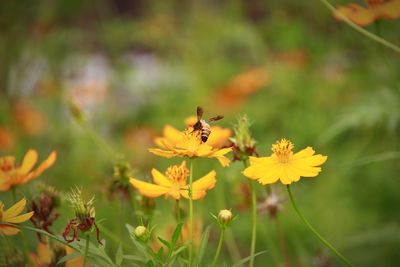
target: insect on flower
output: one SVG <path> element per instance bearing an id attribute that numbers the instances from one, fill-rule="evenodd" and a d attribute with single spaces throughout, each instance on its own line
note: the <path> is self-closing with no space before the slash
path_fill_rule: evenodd
<path id="1" fill-rule="evenodd" d="M 198 106 L 197 109 L 197 121 L 193 126 L 193 131 L 199 131 L 201 134 L 201 139 L 203 143 L 207 141 L 210 134 L 211 134 L 210 123 L 216 121 L 220 120 L 224 117 L 219 115 L 211 118 L 206 121 L 207 120 L 202 119 L 203 114 L 204 112 L 203 108 L 202 108 Z"/>

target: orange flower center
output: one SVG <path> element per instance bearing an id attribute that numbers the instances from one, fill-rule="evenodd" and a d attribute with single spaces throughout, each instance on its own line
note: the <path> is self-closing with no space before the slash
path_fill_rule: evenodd
<path id="1" fill-rule="evenodd" d="M 15 158 L 11 156 L 8 156 L 0 158 L 0 170 L 3 172 L 8 172 L 14 169 L 15 163 Z"/>
<path id="2" fill-rule="evenodd" d="M 285 139 L 281 139 L 276 142 L 277 143 L 272 145 L 272 149 L 273 153 L 277 156 L 280 162 L 285 163 L 289 162 L 289 160 L 293 153 L 292 150 L 294 147 L 294 146 L 289 140 Z"/>
<path id="3" fill-rule="evenodd" d="M 181 186 L 187 185 L 186 184 L 187 178 L 189 175 L 189 171 L 186 167 L 184 163 L 181 165 L 175 165 L 168 167 L 168 168 L 165 173 L 168 178 L 172 181 L 176 183 Z"/>

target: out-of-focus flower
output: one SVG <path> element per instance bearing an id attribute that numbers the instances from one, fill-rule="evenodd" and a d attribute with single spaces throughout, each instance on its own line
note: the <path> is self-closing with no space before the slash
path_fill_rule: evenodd
<path id="1" fill-rule="evenodd" d="M 100 240 L 100 232 L 95 222 L 95 218 L 94 197 L 93 197 L 88 201 L 84 201 L 82 195 L 82 191 L 78 188 L 72 189 L 68 196 L 71 206 L 74 210 L 76 217 L 70 220 L 63 233 L 63 239 L 69 243 L 79 239 L 78 234 L 78 230 L 84 233 L 90 231 L 94 227 L 96 230 L 96 235 L 98 243 L 102 245 L 102 243 Z M 68 239 L 68 236 L 72 229 L 73 235 L 71 239 Z"/>
<path id="2" fill-rule="evenodd" d="M 211 131 L 209 136 L 206 142 L 205 143 L 213 147 L 214 148 L 218 148 L 227 147 L 229 138 L 232 134 L 232 130 L 228 128 L 223 128 L 219 126 L 211 126 L 210 131 Z M 171 126 L 168 125 L 164 127 L 163 134 L 167 139 L 169 137 L 173 138 L 179 131 Z M 193 125 L 197 122 L 197 118 L 196 116 L 192 116 L 185 119 L 185 125 L 189 128 L 187 129 L 193 130 Z M 157 138 L 156 141 L 157 143 Z"/>
<path id="3" fill-rule="evenodd" d="M 258 210 L 262 213 L 267 212 L 271 218 L 275 218 L 278 214 L 283 208 L 283 203 L 285 199 L 277 194 L 276 190 L 271 190 L 271 191 L 268 195 L 263 202 L 262 202 L 257 206 Z"/>
<path id="4" fill-rule="evenodd" d="M 327 157 L 319 154 L 314 156 L 315 152 L 310 146 L 297 153 L 293 154 L 292 150 L 294 146 L 291 142 L 285 139 L 281 139 L 272 145 L 272 155 L 268 157 L 250 157 L 250 166 L 243 171 L 243 174 L 250 179 L 257 179 L 259 183 L 264 184 L 262 185 L 276 183 L 278 179 L 285 185 L 290 184 L 293 182 L 299 181 L 300 177 L 314 177 L 318 175 L 321 170 L 321 166 L 327 159 Z"/>
<path id="5" fill-rule="evenodd" d="M 230 107 L 235 106 L 241 104 L 244 99 L 248 96 L 258 91 L 270 83 L 270 77 L 268 71 L 264 68 L 254 68 L 241 73 L 237 75 L 225 85 L 219 89 L 214 97 L 215 101 L 219 105 Z"/>
<path id="6" fill-rule="evenodd" d="M 114 165 L 114 171 L 113 175 L 114 179 L 108 189 L 109 195 L 112 199 L 114 196 L 118 196 L 123 200 L 130 200 L 130 189 L 131 189 L 129 181 L 130 177 L 133 173 L 132 167 L 131 166 L 129 162 L 122 160 Z"/>
<path id="7" fill-rule="evenodd" d="M 148 153 L 147 149 L 153 145 L 153 141 L 157 134 L 156 130 L 152 127 L 143 125 L 138 127 L 130 127 L 124 131 L 123 138 L 124 144 L 126 144 L 126 151 L 125 151 L 127 155 L 132 155 L 132 164 L 135 166 L 141 166 L 145 169 L 150 169 L 152 165 L 152 154 Z"/>
<path id="8" fill-rule="evenodd" d="M 307 52 L 307 50 L 301 48 L 297 48 L 295 49 L 279 51 L 274 52 L 272 56 L 273 60 L 278 64 L 283 64 L 286 66 L 284 67 L 289 67 L 295 69 L 302 69 L 308 65 L 309 61 L 309 56 Z"/>
<path id="9" fill-rule="evenodd" d="M 37 191 L 36 197 L 31 201 L 30 206 L 30 210 L 34 212 L 34 215 L 30 219 L 36 228 L 41 229 L 47 232 L 52 233 L 49 228 L 58 217 L 60 215 L 54 211 L 56 207 L 58 207 L 60 202 L 58 193 L 52 186 L 39 185 Z M 38 239 L 39 237 L 40 242 L 44 243 L 41 234 L 37 233 Z"/>
<path id="10" fill-rule="evenodd" d="M 14 136 L 12 133 L 9 129 L 4 127 L 0 127 L 0 150 L 6 150 L 11 149 L 14 145 Z"/>
<path id="11" fill-rule="evenodd" d="M 177 157 L 183 157 L 194 158 L 198 157 L 211 158 L 216 157 L 222 166 L 229 166 L 230 160 L 224 156 L 224 155 L 233 150 L 230 148 L 214 148 L 210 145 L 202 142 L 201 137 L 200 131 L 194 131 L 189 128 L 182 132 L 176 131 L 171 127 L 166 128 L 165 136 L 155 140 L 156 144 L 161 148 L 150 148 L 149 151 L 154 154 L 160 156 L 168 158 Z"/>
<path id="12" fill-rule="evenodd" d="M 400 0 L 367 0 L 367 6 L 363 7 L 357 4 L 351 3 L 347 5 L 343 5 L 337 6 L 336 10 L 332 13 L 337 20 L 343 20 L 343 16 L 359 26 L 366 26 L 372 23 L 377 20 L 392 20 L 400 18 Z"/>
<path id="13" fill-rule="evenodd" d="M 201 234 L 202 236 L 203 230 L 203 221 L 199 218 L 194 218 L 193 231 L 193 242 L 196 246 L 200 244 Z M 190 238 L 190 224 L 188 223 L 186 223 L 182 225 L 182 233 L 181 231 L 182 240 L 189 240 Z M 173 230 L 173 228 L 171 228 L 171 233 Z"/>
<path id="14" fill-rule="evenodd" d="M 258 155 L 256 151 L 256 146 L 255 148 L 256 141 L 252 137 L 250 130 L 250 122 L 247 116 L 243 115 L 238 119 L 238 123 L 235 125 L 234 130 L 235 136 L 229 139 L 233 144 L 233 150 L 234 156 L 233 160 L 247 160 L 249 156 Z"/>
<path id="15" fill-rule="evenodd" d="M 8 209 L 4 211 L 4 205 L 0 200 L 0 234 L 7 235 L 16 235 L 20 230 L 14 227 L 7 225 L 1 224 L 4 223 L 11 223 L 18 224 L 24 222 L 28 220 L 33 216 L 33 212 L 29 212 L 24 214 L 21 214 L 21 213 L 25 207 L 26 203 L 26 199 L 24 198 L 18 202 Z"/>
<path id="16" fill-rule="evenodd" d="M 37 249 L 36 253 L 30 253 L 29 256 L 31 264 L 35 267 L 45 267 L 56 266 L 59 260 L 63 257 L 67 255 L 65 247 L 64 247 L 60 245 L 47 245 L 44 243 L 39 243 L 37 247 Z M 63 266 L 65 267 L 67 265 L 64 263 L 58 266 Z"/>
<path id="17" fill-rule="evenodd" d="M 162 195 L 166 197 L 170 196 L 176 199 L 180 199 L 181 196 L 188 199 L 189 197 L 187 179 L 190 173 L 186 166 L 186 162 L 184 161 L 179 165 L 174 165 L 169 167 L 165 173 L 165 175 L 154 169 L 151 171 L 155 185 L 132 178 L 130 180 L 131 184 L 138 189 L 140 193 L 148 197 L 158 197 Z M 206 195 L 206 191 L 213 188 L 216 182 L 216 171 L 212 171 L 192 183 L 192 196 L 193 200 L 201 199 Z"/>
<path id="18" fill-rule="evenodd" d="M 55 150 L 50 154 L 47 159 L 42 162 L 34 171 L 32 169 L 36 163 L 38 158 L 38 154 L 36 150 L 30 149 L 25 155 L 22 163 L 19 167 L 15 163 L 15 156 L 8 156 L 0 157 L 0 191 L 7 191 L 11 189 L 11 187 L 20 185 L 24 184 L 37 177 L 45 170 L 52 166 L 55 161 L 57 156 Z"/>
<path id="19" fill-rule="evenodd" d="M 45 115 L 40 111 L 31 105 L 27 103 L 19 102 L 13 106 L 13 114 L 16 121 L 18 125 L 23 132 L 28 135 L 39 135 L 45 128 L 47 124 L 47 120 Z"/>

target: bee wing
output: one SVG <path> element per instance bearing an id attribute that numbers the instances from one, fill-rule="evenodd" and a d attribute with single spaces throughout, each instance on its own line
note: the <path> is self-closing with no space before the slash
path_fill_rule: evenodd
<path id="1" fill-rule="evenodd" d="M 220 120 L 224 118 L 223 116 L 219 115 L 214 117 L 213 117 L 208 120 L 209 123 L 212 122 Z"/>
<path id="2" fill-rule="evenodd" d="M 197 117 L 198 121 L 202 118 L 204 111 L 202 107 L 198 106 L 197 109 Z"/>

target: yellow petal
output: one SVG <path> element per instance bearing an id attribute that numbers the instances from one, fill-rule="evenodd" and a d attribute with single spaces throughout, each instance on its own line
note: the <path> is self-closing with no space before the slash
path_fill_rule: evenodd
<path id="1" fill-rule="evenodd" d="M 42 162 L 38 167 L 37 169 L 30 173 L 29 174 L 23 181 L 25 183 L 34 178 L 38 176 L 44 171 L 53 165 L 56 160 L 57 156 L 57 154 L 54 150 L 53 152 L 51 152 L 47 159 Z"/>
<path id="2" fill-rule="evenodd" d="M 159 185 L 166 187 L 171 187 L 171 181 L 167 179 L 164 175 L 157 170 L 156 169 L 152 169 L 151 173 L 153 177 L 154 182 Z"/>
<path id="3" fill-rule="evenodd" d="M 3 225 L 0 224 L 0 235 L 4 235 L 9 236 L 18 234 L 20 231 L 19 229 L 14 227 Z"/>
<path id="4" fill-rule="evenodd" d="M 214 126 L 212 127 L 211 128 L 211 132 L 208 139 L 206 143 L 214 148 L 219 148 L 226 144 L 226 143 L 231 135 L 232 135 L 232 131 L 228 128 L 223 128 L 218 126 Z"/>
<path id="5" fill-rule="evenodd" d="M 206 191 L 204 190 L 193 190 L 192 193 L 192 198 L 193 200 L 197 200 L 202 198 L 206 195 Z M 181 189 L 180 192 L 183 197 L 187 199 L 189 199 L 188 190 L 186 189 Z"/>
<path id="6" fill-rule="evenodd" d="M 275 165 L 271 165 L 271 166 L 267 172 L 262 173 L 259 179 L 258 178 L 258 182 L 264 185 L 269 184 L 275 183 L 282 175 L 283 169 L 281 164 L 276 163 Z"/>
<path id="7" fill-rule="evenodd" d="M 148 151 L 158 156 L 166 157 L 167 158 L 171 158 L 175 156 L 177 156 L 175 152 L 171 151 L 164 150 L 156 148 L 151 148 L 149 149 L 148 150 Z"/>
<path id="8" fill-rule="evenodd" d="M 167 139 L 172 143 L 176 143 L 180 141 L 181 140 L 183 136 L 182 132 L 173 127 L 169 125 L 166 125 L 163 130 L 163 136 Z"/>
<path id="9" fill-rule="evenodd" d="M 138 189 L 140 193 L 148 197 L 157 197 L 166 193 L 170 190 L 169 189 L 165 187 L 160 186 L 145 182 L 132 178 L 130 178 L 130 182 L 134 187 Z"/>
<path id="10" fill-rule="evenodd" d="M 32 211 L 15 217 L 13 217 L 5 219 L 3 217 L 3 221 L 11 223 L 20 223 L 24 222 L 28 220 L 32 217 L 34 212 Z"/>
<path id="11" fill-rule="evenodd" d="M 26 154 L 24 157 L 21 167 L 19 168 L 19 172 L 22 174 L 27 174 L 33 167 L 36 163 L 38 158 L 38 154 L 36 150 L 30 149 Z"/>
<path id="12" fill-rule="evenodd" d="M 18 215 L 22 212 L 25 207 L 26 203 L 26 199 L 24 198 L 22 199 L 11 207 L 5 211 L 3 213 L 3 220 L 5 221 L 6 219 L 14 217 Z"/>
<path id="13" fill-rule="evenodd" d="M 277 157 L 273 155 L 274 156 L 266 157 L 259 157 L 261 158 L 254 157 L 250 157 L 250 166 L 243 171 L 243 174 L 247 177 L 252 179 L 256 179 L 262 177 L 267 173 L 279 163 Z"/>
<path id="14" fill-rule="evenodd" d="M 280 179 L 283 184 L 288 185 L 286 184 L 291 184 L 292 182 L 297 181 L 300 179 L 300 175 L 299 175 L 291 169 L 289 164 L 282 164 L 282 173 Z"/>
<path id="15" fill-rule="evenodd" d="M 194 182 L 193 181 L 192 187 L 193 191 L 199 191 L 204 190 L 211 189 L 215 186 L 216 180 L 216 173 L 215 171 L 211 171 L 206 175 L 201 178 L 200 178 Z"/>

